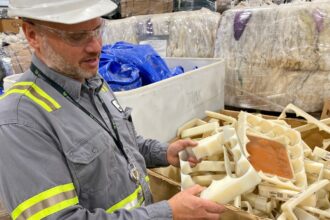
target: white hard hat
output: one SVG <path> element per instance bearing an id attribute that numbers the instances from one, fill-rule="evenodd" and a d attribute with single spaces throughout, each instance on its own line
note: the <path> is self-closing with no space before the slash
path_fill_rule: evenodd
<path id="1" fill-rule="evenodd" d="M 9 0 L 8 15 L 11 17 L 20 17 L 52 22 L 67 24 L 74 24 L 82 22 L 96 18 L 114 11 L 118 6 L 110 0 Z"/>

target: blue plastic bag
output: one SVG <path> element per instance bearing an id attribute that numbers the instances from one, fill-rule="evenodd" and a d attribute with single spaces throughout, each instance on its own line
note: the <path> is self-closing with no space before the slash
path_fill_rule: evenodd
<path id="1" fill-rule="evenodd" d="M 167 66 L 165 62 L 150 45 L 137 45 L 124 42 L 118 42 L 113 45 L 107 45 L 103 46 L 99 65 L 101 74 L 110 85 L 113 90 L 113 86 L 119 83 L 115 80 L 121 79 L 120 84 L 124 82 L 128 84 L 132 82 L 134 88 L 138 85 L 139 77 L 142 82 L 142 85 L 146 85 L 183 73 L 183 67 L 178 67 L 171 71 Z M 126 88 L 119 90 L 126 90 Z M 124 80 L 125 76 L 127 80 Z"/>
<path id="2" fill-rule="evenodd" d="M 99 72 L 110 86 L 113 91 L 118 91 L 129 90 L 143 86 L 142 85 L 142 80 L 139 74 L 139 70 L 135 67 L 129 64 L 122 64 L 118 62 L 118 61 L 113 55 L 109 54 L 102 53 L 100 59 L 99 68 Z"/>

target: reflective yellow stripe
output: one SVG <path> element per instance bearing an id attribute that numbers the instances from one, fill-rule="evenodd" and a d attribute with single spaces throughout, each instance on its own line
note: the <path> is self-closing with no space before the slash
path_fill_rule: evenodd
<path id="1" fill-rule="evenodd" d="M 108 92 L 109 90 L 106 85 L 103 84 L 102 88 L 101 89 L 102 92 Z"/>
<path id="2" fill-rule="evenodd" d="M 140 199 L 137 204 L 138 205 L 136 205 L 133 207 L 128 209 L 130 210 L 140 207 L 144 201 L 144 198 L 140 198 Z"/>
<path id="3" fill-rule="evenodd" d="M 39 87 L 35 84 L 31 82 L 17 82 L 19 83 L 15 83 L 14 86 L 17 85 L 28 85 L 32 86 L 32 87 L 38 94 L 46 99 L 54 105 L 57 109 L 61 108 L 61 106 L 51 97 L 46 93 Z"/>
<path id="4" fill-rule="evenodd" d="M 136 200 L 138 200 L 138 195 L 142 189 L 142 188 L 140 185 L 134 192 L 124 199 L 117 203 L 113 206 L 109 208 L 106 212 L 109 213 L 111 213 L 119 209 L 125 208 L 125 207 L 131 203 L 133 203 L 135 199 Z M 144 200 L 143 196 L 139 201 L 137 201 L 137 204 L 132 207 L 128 208 L 129 210 L 133 209 L 137 207 L 140 207 Z M 147 175 L 145 178 L 146 182 L 149 182 L 149 178 Z"/>
<path id="5" fill-rule="evenodd" d="M 13 220 L 16 220 L 23 212 L 31 207 L 36 204 L 44 200 L 46 200 L 56 195 L 69 191 L 74 190 L 74 186 L 73 183 L 68 183 L 70 184 L 61 185 L 47 190 L 25 201 L 15 208 L 16 209 L 12 212 L 12 216 Z"/>
<path id="6" fill-rule="evenodd" d="M 53 206 L 46 208 L 27 219 L 28 220 L 39 220 L 48 216 L 64 209 L 71 206 L 78 204 L 78 197 L 73 198 L 68 200 L 65 200 Z"/>
<path id="7" fill-rule="evenodd" d="M 106 211 L 107 213 L 111 213 L 115 211 L 124 207 L 129 203 L 133 201 L 138 198 L 138 194 L 140 190 L 141 192 L 141 186 L 140 186 L 130 195 L 113 206 Z"/>
<path id="8" fill-rule="evenodd" d="M 61 108 L 61 106 L 52 98 L 39 87 L 35 84 L 32 82 L 18 82 L 13 85 L 4 95 L 0 97 L 0 99 L 2 99 L 11 94 L 16 94 L 14 93 L 22 94 L 26 96 L 46 110 L 46 111 L 51 112 L 57 109 Z"/>

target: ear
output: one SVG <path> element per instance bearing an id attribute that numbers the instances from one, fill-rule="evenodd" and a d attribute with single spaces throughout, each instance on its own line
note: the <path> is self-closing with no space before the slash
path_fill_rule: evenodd
<path id="1" fill-rule="evenodd" d="M 40 42 L 41 44 L 42 36 L 36 30 L 33 24 L 31 24 L 27 22 L 23 22 L 22 27 L 24 33 L 26 38 L 30 45 L 32 47 L 37 51 L 41 50 L 40 49 Z"/>

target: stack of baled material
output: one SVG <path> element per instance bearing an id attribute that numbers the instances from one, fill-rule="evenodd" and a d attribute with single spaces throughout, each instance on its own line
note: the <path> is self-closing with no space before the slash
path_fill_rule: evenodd
<path id="1" fill-rule="evenodd" d="M 121 0 L 120 3 L 120 9 L 121 15 L 122 17 L 126 17 L 138 15 L 145 15 L 150 14 L 165 13 L 172 12 L 173 10 L 173 0 Z"/>
<path id="2" fill-rule="evenodd" d="M 127 41 L 131 43 L 139 43 L 147 38 L 155 40 L 160 39 L 166 41 L 166 57 L 214 57 L 214 47 L 216 35 L 220 20 L 220 14 L 206 9 L 202 9 L 198 11 L 188 12 L 181 12 L 162 14 L 141 16 L 131 17 L 126 19 L 106 21 L 106 25 L 107 27 L 103 39 L 103 44 L 112 44 L 118 41 Z"/>
<path id="3" fill-rule="evenodd" d="M 330 79 L 330 3 L 323 2 L 311 3 L 288 4 L 277 6 L 271 6 L 254 9 L 245 8 L 226 11 L 222 17 L 215 47 L 215 57 L 227 58 L 226 87 L 226 105 L 240 107 L 274 111 L 279 111 L 290 102 L 309 112 L 314 112 L 322 110 L 323 99 L 330 96 L 330 91 L 329 87 Z"/>

